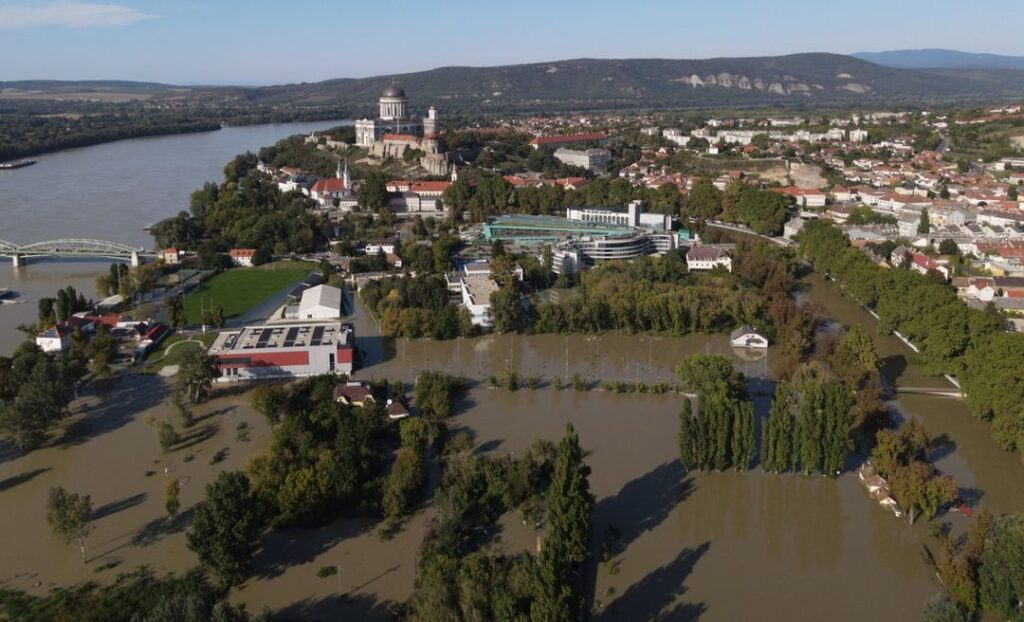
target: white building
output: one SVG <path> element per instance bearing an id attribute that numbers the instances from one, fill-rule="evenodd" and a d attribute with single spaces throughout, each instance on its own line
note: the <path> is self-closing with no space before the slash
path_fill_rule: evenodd
<path id="1" fill-rule="evenodd" d="M 720 266 L 731 272 L 732 268 L 732 263 L 731 254 L 726 250 L 722 248 L 714 246 L 693 246 L 688 251 L 686 255 L 687 266 L 689 271 L 709 271 Z"/>
<path id="2" fill-rule="evenodd" d="M 423 119 L 410 115 L 408 111 L 408 99 L 405 92 L 396 84 L 392 84 L 384 89 L 379 99 L 379 114 L 377 119 L 360 119 L 355 122 L 356 144 L 365 148 L 382 141 L 385 135 L 406 135 L 414 137 L 428 137 L 436 134 L 438 126 L 437 110 L 431 105 L 427 118 Z"/>
<path id="3" fill-rule="evenodd" d="M 658 230 L 670 230 L 672 226 L 672 219 L 670 215 L 655 213 L 643 213 L 642 202 L 636 199 L 628 204 L 625 211 L 609 209 L 602 207 L 571 207 L 566 209 L 566 218 L 570 220 L 605 224 L 624 227 L 643 228 Z"/>
<path id="4" fill-rule="evenodd" d="M 473 324 L 482 327 L 489 327 L 493 324 L 490 315 L 490 295 L 498 290 L 498 284 L 488 276 L 463 276 L 460 280 L 460 286 L 463 306 L 470 312 Z"/>
<path id="5" fill-rule="evenodd" d="M 299 306 L 298 318 L 304 320 L 336 320 L 341 316 L 342 296 L 342 289 L 327 285 L 319 285 L 303 291 Z"/>
<path id="6" fill-rule="evenodd" d="M 663 130 L 663 137 L 667 140 L 674 143 L 679 146 L 686 147 L 691 141 L 692 137 L 689 135 L 676 128 L 671 128 Z"/>
<path id="7" fill-rule="evenodd" d="M 354 331 L 351 325 L 336 322 L 324 324 L 300 324 L 269 326 L 254 326 L 220 332 L 208 352 L 218 359 L 217 365 L 221 373 L 220 382 L 314 376 L 331 373 L 338 375 L 352 373 L 354 360 Z"/>
<path id="8" fill-rule="evenodd" d="M 35 343 L 43 352 L 52 353 L 62 352 L 66 350 L 70 347 L 72 330 L 68 325 L 61 324 L 52 327 L 38 334 L 35 339 Z"/>
<path id="9" fill-rule="evenodd" d="M 764 349 L 769 346 L 767 338 L 748 325 L 743 325 L 730 333 L 730 340 L 732 347 L 749 348 Z"/>
<path id="10" fill-rule="evenodd" d="M 560 161 L 568 165 L 580 167 L 592 171 L 604 171 L 611 158 L 611 152 L 605 149 L 594 148 L 582 150 L 574 150 L 565 148 L 561 148 L 554 152 L 554 157 Z"/>
<path id="11" fill-rule="evenodd" d="M 230 249 L 229 256 L 233 265 L 245 267 L 252 267 L 254 264 L 255 249 L 250 249 L 236 248 L 234 249 Z"/>

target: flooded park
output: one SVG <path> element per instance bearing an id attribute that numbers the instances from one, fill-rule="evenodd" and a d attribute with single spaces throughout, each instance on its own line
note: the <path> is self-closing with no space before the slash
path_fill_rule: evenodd
<path id="1" fill-rule="evenodd" d="M 590 487 L 596 498 L 592 535 L 595 556 L 608 529 L 618 532 L 609 563 L 590 564 L 587 579 L 589 604 L 594 620 L 733 620 L 767 616 L 773 619 L 917 619 L 924 599 L 941 589 L 922 557 L 929 538 L 925 522 L 911 527 L 873 503 L 851 471 L 834 480 L 751 472 L 685 473 L 679 461 L 677 438 L 680 394 L 620 394 L 596 390 L 601 381 L 673 382 L 675 364 L 688 353 L 707 352 L 728 355 L 754 383 L 758 416 L 765 416 L 775 353 L 746 358 L 733 351 L 724 335 L 500 335 L 441 342 L 382 338 L 373 319 L 356 299 L 353 320 L 364 365 L 357 379 L 401 379 L 409 386 L 421 371 L 436 370 L 467 376 L 474 384 L 457 405 L 451 428 L 471 433 L 477 452 L 522 453 L 538 438 L 559 439 L 568 421 L 576 427 L 591 470 Z M 106 386 L 89 387 L 50 446 L 20 458 L 10 449 L 0 455 L 0 529 L 5 535 L 0 555 L 0 586 L 37 592 L 82 581 L 110 581 L 119 573 L 144 565 L 158 573 L 183 571 L 196 563 L 183 538 L 192 505 L 201 499 L 204 486 L 222 470 L 239 469 L 268 443 L 269 427 L 249 408 L 247 386 L 220 390 L 196 411 L 197 422 L 175 450 L 162 454 L 150 421 L 173 417 L 166 378 L 128 374 Z M 344 517 L 321 528 L 277 531 L 265 535 L 251 578 L 230 596 L 253 611 L 268 606 L 283 619 L 390 619 L 389 606 L 412 595 L 418 550 L 433 511 L 427 502 L 390 541 L 379 538 L 377 520 Z M 1023 467 L 1018 456 L 1000 451 L 990 438 L 990 426 L 971 417 L 959 399 L 908 393 L 890 404 L 898 416 L 919 418 L 939 441 L 933 456 L 939 469 L 955 478 L 981 506 L 998 513 L 1024 511 Z M 96 510 L 84 567 L 76 549 L 59 544 L 45 523 L 46 490 L 55 484 L 92 495 Z M 895 337 L 875 336 L 888 379 L 897 387 L 945 387 L 946 379 L 924 376 L 911 359 L 912 351 Z M 804 293 L 840 324 L 863 324 L 874 335 L 874 319 L 814 275 L 804 280 Z M 509 514 L 488 546 L 495 551 L 535 551 L 537 534 Z M 487 378 L 508 369 L 541 377 L 540 389 L 512 392 L 488 387 Z M 182 481 L 182 511 L 173 521 L 165 518 L 160 497 L 167 477 Z M 585 378 L 594 390 L 556 389 L 575 374 Z M 317 571 L 330 565 L 338 572 L 321 579 Z"/>

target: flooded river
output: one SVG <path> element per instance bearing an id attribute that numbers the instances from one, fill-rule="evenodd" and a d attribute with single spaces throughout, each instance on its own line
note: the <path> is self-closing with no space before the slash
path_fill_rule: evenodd
<path id="1" fill-rule="evenodd" d="M 0 239 L 19 245 L 64 238 L 91 238 L 150 248 L 153 240 L 142 228 L 188 208 L 190 193 L 208 181 L 221 181 L 223 166 L 237 154 L 269 145 L 284 137 L 350 122 L 346 120 L 223 128 L 214 132 L 132 139 L 38 156 L 36 166 L 0 172 Z M 0 258 L 0 287 L 20 291 L 22 304 L 0 305 L 0 354 L 8 354 L 24 337 L 14 329 L 18 324 L 35 322 L 38 298 L 53 295 L 60 288 L 70 284 L 88 297 L 95 297 L 95 277 L 106 271 L 110 261 L 77 261 L 33 259 L 23 268 L 13 269 L 7 258 Z"/>

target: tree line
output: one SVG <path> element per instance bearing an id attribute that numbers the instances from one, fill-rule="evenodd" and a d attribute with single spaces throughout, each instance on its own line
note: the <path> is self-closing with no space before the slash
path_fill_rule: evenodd
<path id="1" fill-rule="evenodd" d="M 533 330 L 544 333 L 596 332 L 604 330 L 643 331 L 664 331 L 676 335 L 727 330 L 743 324 L 750 324 L 763 330 L 771 326 L 763 294 L 744 283 L 741 277 L 724 272 L 709 274 L 689 274 L 680 252 L 671 252 L 662 257 L 642 257 L 630 262 L 605 262 L 579 276 L 578 295 L 561 302 L 547 302 L 537 305 Z"/>
<path id="2" fill-rule="evenodd" d="M 157 223 L 151 230 L 158 248 L 172 247 L 194 250 L 201 256 L 214 256 L 233 248 L 254 248 L 264 256 L 311 252 L 323 248 L 333 232 L 329 221 L 310 212 L 315 202 L 298 192 L 282 193 L 268 176 L 257 170 L 258 159 L 253 153 L 246 153 L 238 156 L 225 166 L 222 184 L 208 183 L 191 195 L 189 210 Z"/>
<path id="3" fill-rule="evenodd" d="M 628 180 L 620 178 L 611 179 L 601 178 L 591 180 L 578 189 L 567 189 L 563 186 L 547 185 L 536 187 L 515 187 L 501 176 L 475 169 L 469 174 L 463 175 L 446 190 L 443 196 L 444 205 L 458 212 L 469 212 L 471 222 L 483 222 L 490 216 L 505 214 L 564 215 L 567 207 L 583 205 L 621 207 L 633 200 L 642 200 L 647 211 L 675 215 L 679 214 L 681 202 L 680 190 L 671 182 L 654 189 L 643 186 L 635 186 Z"/>
<path id="4" fill-rule="evenodd" d="M 799 236 L 799 251 L 812 262 L 816 270 L 836 280 L 845 293 L 866 307 L 873 308 L 879 317 L 879 331 L 886 333 L 898 331 L 918 347 L 925 370 L 934 374 L 954 374 L 959 379 L 968 408 L 975 416 L 992 423 L 993 435 L 999 445 L 1007 450 L 1024 449 L 1024 411 L 1020 406 L 1024 401 L 1024 334 L 1004 332 L 1000 318 L 995 312 L 971 309 L 960 300 L 949 286 L 911 271 L 882 269 L 851 245 L 841 231 L 825 221 L 809 221 Z"/>
<path id="5" fill-rule="evenodd" d="M 472 444 L 454 443 L 444 456 L 442 485 L 434 498 L 439 513 L 421 547 L 415 592 L 409 603 L 411 620 L 539 620 L 565 622 L 579 619 L 584 609 L 582 565 L 589 557 L 590 516 L 594 502 L 589 490 L 589 472 L 575 431 L 570 424 L 557 448 L 547 441 L 537 441 L 521 459 L 472 454 Z M 502 514 L 516 510 L 532 523 L 543 523 L 544 535 L 539 554 L 487 554 L 479 550 L 489 539 L 490 528 Z"/>

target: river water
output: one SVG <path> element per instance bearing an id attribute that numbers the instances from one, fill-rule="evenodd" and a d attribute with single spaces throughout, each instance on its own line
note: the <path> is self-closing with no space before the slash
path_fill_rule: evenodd
<path id="1" fill-rule="evenodd" d="M 22 245 L 47 240 L 66 238 L 89 238 L 151 248 L 153 240 L 142 228 L 187 209 L 190 194 L 208 181 L 221 181 L 224 165 L 238 153 L 257 150 L 287 136 L 335 126 L 348 120 L 232 127 L 210 132 L 126 140 L 39 156 L 35 166 L 0 173 L 0 240 Z M 95 296 L 95 277 L 107 269 L 108 260 L 90 261 L 32 259 L 28 265 L 14 270 L 8 260 L 0 257 L 0 286 L 21 292 L 20 304 L 0 304 L 0 354 L 9 353 L 24 337 L 14 329 L 20 323 L 34 323 L 38 298 L 53 295 L 60 288 L 70 284 L 88 297 Z"/>
<path id="2" fill-rule="evenodd" d="M 557 390 L 550 385 L 578 373 L 594 385 L 602 380 L 670 382 L 678 360 L 697 351 L 724 354 L 751 378 L 771 378 L 776 357 L 772 348 L 763 356 L 733 351 L 724 335 L 661 336 L 606 334 L 598 336 L 506 335 L 444 341 L 383 339 L 368 311 L 357 301 L 354 322 L 365 365 L 358 377 L 412 380 L 425 369 L 463 374 L 477 382 L 458 406 L 452 426 L 472 433 L 478 452 L 521 453 L 537 438 L 558 439 L 569 421 L 576 427 L 593 473 L 595 544 L 610 526 L 621 534 L 611 549 L 617 570 L 592 565 L 586 583 L 596 619 L 730 620 L 761 619 L 918 620 L 922 600 L 941 589 L 920 555 L 928 539 L 924 523 L 911 528 L 872 502 L 851 472 L 835 480 L 765 475 L 762 471 L 686 474 L 679 463 L 676 436 L 681 396 Z M 194 562 L 180 531 L 152 533 L 161 522 L 160 483 L 146 473 L 171 463 L 188 480 L 183 509 L 201 498 L 202 485 L 213 476 L 204 454 L 230 446 L 227 468 L 239 468 L 265 441 L 267 430 L 249 409 L 246 395 L 229 395 L 203 407 L 220 430 L 194 447 L 202 459 L 157 455 L 144 415 L 169 417 L 160 380 L 126 378 L 120 393 L 92 396 L 82 411 L 89 432 L 79 443 L 48 448 L 22 458 L 0 457 L 0 503 L 19 511 L 0 514 L 0 530 L 20 536 L 0 553 L 0 583 L 34 590 L 101 576 L 81 567 L 74 550 L 56 544 L 39 518 L 47 486 L 63 482 L 114 508 L 101 520 L 89 554 L 120 561 L 124 570 L 145 562 L 158 571 L 182 571 Z M 310 124 L 231 129 L 210 134 L 125 141 L 41 158 L 40 165 L 0 178 L 0 205 L 6 220 L 0 238 L 22 243 L 67 235 L 93 236 L 134 244 L 148 243 L 140 227 L 186 207 L 188 193 L 207 179 L 216 179 L 224 163 L 238 152 L 255 148 L 288 134 L 308 131 Z M 256 609 L 266 605 L 298 619 L 387 619 L 381 604 L 408 598 L 413 589 L 416 553 L 431 511 L 428 506 L 395 539 L 381 543 L 371 522 L 343 519 L 317 530 L 274 533 L 265 538 L 254 577 L 232 596 Z M 972 418 L 958 399 L 908 394 L 892 404 L 901 416 L 919 418 L 940 442 L 933 457 L 980 505 L 999 513 L 1024 511 L 1024 467 L 1017 456 L 1000 451 L 991 439 L 989 425 Z M 804 279 L 804 294 L 843 324 L 862 324 L 874 337 L 888 377 L 898 386 L 946 386 L 944 379 L 925 376 L 908 358 L 912 352 L 894 337 L 875 335 L 875 320 L 818 276 Z M 39 297 L 70 283 L 88 293 L 105 262 L 36 262 L 16 271 L 0 265 L 0 284 Z M 0 352 L 19 340 L 12 326 L 35 316 L 35 303 L 0 307 Z M 487 388 L 487 378 L 511 367 L 524 376 L 543 375 L 543 389 L 513 392 Z M 535 535 L 509 515 L 494 546 L 503 550 L 534 550 Z M 251 421 L 256 431 L 250 446 L 234 436 L 235 418 Z M 316 579 L 318 568 L 340 564 L 336 579 Z M 767 395 L 755 395 L 759 417 L 766 415 Z M 70 178 L 80 191 L 68 190 L 63 179 Z M 105 193 L 95 186 L 118 185 Z"/>

